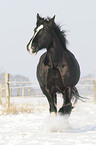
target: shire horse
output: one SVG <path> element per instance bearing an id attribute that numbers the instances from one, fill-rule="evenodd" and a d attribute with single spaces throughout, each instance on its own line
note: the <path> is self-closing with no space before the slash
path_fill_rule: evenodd
<path id="1" fill-rule="evenodd" d="M 79 96 L 79 94 L 77 88 L 74 86 L 78 83 L 80 76 L 80 68 L 78 63 L 74 55 L 68 50 L 66 45 L 67 43 L 66 36 L 64 31 L 61 31 L 60 26 L 58 25 L 54 22 L 55 16 L 52 18 L 46 18 L 46 19 L 39 16 L 39 14 L 37 14 L 37 20 L 36 27 L 34 30 L 34 34 L 27 46 L 27 50 L 31 53 L 29 54 L 35 54 L 40 50 L 44 48 L 48 49 L 47 50 L 41 57 L 39 63 L 37 67 L 37 78 L 39 82 L 39 84 L 43 93 L 47 98 L 49 103 L 49 109 L 50 113 L 57 113 L 57 93 L 62 93 L 63 97 L 63 106 L 59 109 L 59 113 L 60 113 L 63 115 L 67 114 L 71 115 L 70 114 L 73 108 L 72 101 L 71 101 L 74 95 L 75 97 L 75 102 L 78 100 Z"/>

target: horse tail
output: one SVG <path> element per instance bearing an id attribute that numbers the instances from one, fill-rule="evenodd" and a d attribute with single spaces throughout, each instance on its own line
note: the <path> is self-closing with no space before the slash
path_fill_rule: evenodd
<path id="1" fill-rule="evenodd" d="M 72 100 L 73 104 L 76 104 L 79 99 L 80 101 L 85 102 L 85 100 L 83 100 L 88 98 L 82 97 L 80 96 L 78 91 L 76 87 L 73 87 L 72 91 L 71 102 Z"/>

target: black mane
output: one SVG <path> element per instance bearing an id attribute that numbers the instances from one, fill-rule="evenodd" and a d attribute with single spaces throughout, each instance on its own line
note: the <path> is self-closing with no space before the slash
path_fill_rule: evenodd
<path id="1" fill-rule="evenodd" d="M 68 40 L 67 42 L 65 31 L 63 30 L 61 30 L 61 26 L 58 24 L 57 24 L 54 22 L 52 26 L 52 27 L 58 36 L 62 45 L 64 49 L 67 49 L 66 44 L 67 46 Z M 46 21 L 50 21 L 52 19 L 48 17 L 48 18 L 44 20 Z"/>
<path id="2" fill-rule="evenodd" d="M 54 23 L 53 27 L 56 33 L 60 39 L 60 41 L 64 49 L 67 49 L 66 45 L 67 43 L 65 31 L 61 30 L 61 29 L 60 25 L 57 25 Z"/>

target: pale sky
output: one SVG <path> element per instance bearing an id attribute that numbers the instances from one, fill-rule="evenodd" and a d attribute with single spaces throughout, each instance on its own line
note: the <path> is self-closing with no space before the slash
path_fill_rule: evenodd
<path id="1" fill-rule="evenodd" d="M 96 73 L 96 0 L 0 0 L 0 72 L 8 72 L 12 74 L 19 74 L 24 75 L 28 77 L 32 80 L 36 80 L 36 67 L 40 57 L 43 52 L 44 54 L 44 50 L 39 52 L 38 53 L 38 54 L 34 56 L 30 55 L 27 51 L 26 46 L 33 34 L 33 30 L 34 30 L 36 23 L 36 14 L 38 13 L 43 17 L 48 17 L 46 16 L 53 17 L 55 14 L 56 16 L 55 22 L 61 24 L 63 29 L 65 30 L 67 35 L 67 39 L 69 43 L 68 45 L 68 49 L 74 54 L 78 61 L 80 65 L 81 71 L 81 76 L 93 73 Z"/>

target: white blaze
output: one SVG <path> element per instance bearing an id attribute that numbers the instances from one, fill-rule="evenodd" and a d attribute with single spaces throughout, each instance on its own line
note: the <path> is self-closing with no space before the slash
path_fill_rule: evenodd
<path id="1" fill-rule="evenodd" d="M 43 29 L 43 27 L 45 26 L 41 25 L 36 29 L 36 31 L 28 47 L 30 54 L 32 54 L 32 47 L 31 49 L 32 43 L 34 39 L 41 29 Z"/>

